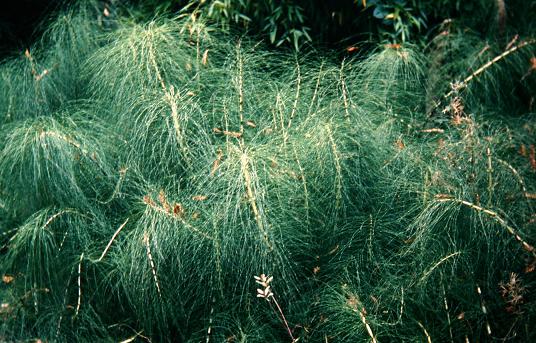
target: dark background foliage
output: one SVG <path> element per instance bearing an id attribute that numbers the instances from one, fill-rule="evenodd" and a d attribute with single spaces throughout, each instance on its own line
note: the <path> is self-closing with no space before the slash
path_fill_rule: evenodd
<path id="1" fill-rule="evenodd" d="M 39 23 L 58 7 L 62 1 L 58 0 L 22 0 L 16 1 L 3 2 L 0 6 L 0 54 L 3 55 L 14 49 L 20 49 L 30 44 L 32 40 L 39 35 Z"/>
<path id="2" fill-rule="evenodd" d="M 219 23 L 224 31 L 243 31 L 264 37 L 276 46 L 289 46 L 299 50 L 306 45 L 346 48 L 364 43 L 382 41 L 393 43 L 411 42 L 425 44 L 431 32 L 446 20 L 455 20 L 462 30 L 470 30 L 482 36 L 508 37 L 508 33 L 520 33 L 534 30 L 533 19 L 536 15 L 536 2 L 523 0 L 474 0 L 470 1 L 452 0 L 335 0 L 331 1 L 315 0 L 270 0 L 256 1 L 234 0 L 124 0 L 119 2 L 139 16 L 150 17 L 157 14 L 173 16 L 194 13 L 211 21 Z M 40 24 L 56 10 L 66 7 L 69 3 L 62 0 L 23 0 L 3 4 L 0 13 L 0 53 L 5 54 L 11 50 L 19 50 L 29 45 L 40 33 Z M 115 5 L 119 1 L 103 1 L 104 5 Z"/>

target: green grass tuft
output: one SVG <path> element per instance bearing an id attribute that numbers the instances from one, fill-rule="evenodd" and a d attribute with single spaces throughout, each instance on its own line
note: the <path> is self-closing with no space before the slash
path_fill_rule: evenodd
<path id="1" fill-rule="evenodd" d="M 498 338 L 533 341 L 534 299 L 536 251 L 534 119 L 525 97 L 534 91 L 535 73 L 526 68 L 535 45 L 526 37 L 506 47 L 490 42 L 453 28 L 439 36 L 424 50 L 410 45 L 382 45 L 370 53 L 342 61 L 312 53 L 297 55 L 271 51 L 246 37 L 223 36 L 196 17 L 137 22 L 114 12 L 104 19 L 97 5 L 84 3 L 50 21 L 44 37 L 30 49 L 0 63 L 0 271 L 2 275 L 0 340 L 101 341 L 261 342 L 290 340 L 281 313 L 295 336 L 304 342 L 486 341 Z M 270 285 L 275 300 L 257 298 L 254 275 L 273 275 Z"/>

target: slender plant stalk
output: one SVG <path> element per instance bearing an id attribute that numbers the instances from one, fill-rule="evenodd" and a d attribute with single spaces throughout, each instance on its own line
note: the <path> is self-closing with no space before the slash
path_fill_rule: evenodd
<path id="1" fill-rule="evenodd" d="M 284 117 L 285 115 L 285 106 L 280 94 L 278 93 L 276 96 L 276 108 L 279 115 L 279 122 L 283 136 L 284 147 L 285 145 L 286 147 L 286 143 L 288 140 L 288 130 L 286 129 Z M 274 118 L 275 123 L 274 124 L 277 128 L 277 120 L 278 119 Z"/>
<path id="2" fill-rule="evenodd" d="M 467 201 L 453 198 L 447 198 L 445 199 L 439 199 L 436 201 L 443 202 L 455 202 L 466 206 L 480 212 L 484 213 L 492 218 L 497 222 L 504 228 L 522 245 L 525 250 L 529 252 L 536 258 L 536 249 L 532 245 L 527 242 L 518 234 L 514 228 L 507 223 L 507 221 L 500 217 L 498 213 L 482 207 Z"/>
<path id="3" fill-rule="evenodd" d="M 455 88 L 447 93 L 444 97 L 445 99 L 449 99 L 454 93 L 467 88 L 469 84 L 473 79 L 477 77 L 493 65 L 506 57 L 511 54 L 522 48 L 536 43 L 536 39 L 530 39 L 520 43 L 517 45 L 512 47 L 489 61 L 483 65 L 471 74 L 458 84 L 457 84 Z"/>
<path id="4" fill-rule="evenodd" d="M 44 225 L 43 224 L 42 228 L 45 229 L 55 220 L 62 215 L 69 213 L 78 213 L 78 212 L 72 209 L 64 209 L 66 210 L 62 210 L 48 218 Z"/>
<path id="5" fill-rule="evenodd" d="M 288 123 L 287 127 L 289 130 L 292 124 L 292 121 L 295 115 L 297 109 L 298 103 L 299 97 L 300 99 L 301 78 L 300 64 L 297 61 L 296 65 L 297 75 L 297 81 L 296 92 L 294 101 L 290 117 Z"/>
<path id="6" fill-rule="evenodd" d="M 261 276 L 254 276 L 255 282 L 264 288 L 257 288 L 257 297 L 266 299 L 265 300 L 269 303 L 271 307 L 281 319 L 289 335 L 292 340 L 292 343 L 297 342 L 297 339 L 294 338 L 292 331 L 284 314 L 272 291 L 270 283 L 272 282 L 274 276 L 268 276 L 264 274 L 259 275 Z M 272 300 L 275 305 L 277 309 L 273 309 L 272 304 Z"/>
<path id="7" fill-rule="evenodd" d="M 494 183 L 493 178 L 493 174 L 492 157 L 491 150 L 488 146 L 486 149 L 487 161 L 487 167 L 486 171 L 488 175 L 488 207 L 491 207 L 493 202 L 492 200 L 493 194 Z"/>
<path id="8" fill-rule="evenodd" d="M 102 253 L 99 259 L 98 260 L 99 262 L 102 261 L 102 260 L 111 246 L 113 242 L 117 236 L 126 225 L 128 222 L 130 218 L 127 218 L 119 227 L 114 233 L 112 237 Z"/>
<path id="9" fill-rule="evenodd" d="M 292 340 L 292 342 L 296 342 L 297 341 L 294 337 L 291 330 L 287 320 L 279 304 L 275 298 L 273 294 L 272 295 L 270 298 L 272 300 L 275 305 L 277 309 L 277 313 L 278 311 L 281 318 L 287 331 L 287 332 Z"/>
<path id="10" fill-rule="evenodd" d="M 88 155 L 88 151 L 83 148 L 79 143 L 67 136 L 66 136 L 54 131 L 42 131 L 40 134 L 40 139 L 44 139 L 46 137 L 51 137 L 62 140 L 80 150 L 84 155 Z"/>
<path id="11" fill-rule="evenodd" d="M 447 318 L 447 322 L 449 327 L 449 335 L 451 343 L 454 343 L 452 327 L 451 319 L 449 309 L 448 303 L 446 295 L 445 287 L 443 281 L 442 282 L 442 293 L 444 302 L 444 306 Z"/>
<path id="12" fill-rule="evenodd" d="M 363 306 L 362 309 L 357 311 L 362 322 L 366 329 L 368 335 L 370 336 L 371 340 L 372 343 L 376 343 L 378 342 L 373 332 L 371 327 L 366 318 L 365 313 L 365 309 Z"/>
<path id="13" fill-rule="evenodd" d="M 428 332 L 421 322 L 417 321 L 417 324 L 420 326 L 424 333 L 427 340 L 427 343 L 432 343 L 431 337 L 430 336 Z"/>
<path id="14" fill-rule="evenodd" d="M 522 177 L 519 173 L 512 165 L 501 159 L 497 158 L 495 158 L 496 161 L 508 168 L 517 179 L 522 190 L 523 194 L 523 196 L 526 200 L 529 209 L 532 211 L 532 205 L 528 196 L 529 193 L 527 189 L 524 181 Z"/>
<path id="15" fill-rule="evenodd" d="M 324 65 L 324 61 L 322 61 L 322 62 L 319 69 L 315 87 L 312 98 L 310 102 L 308 113 L 308 115 L 311 115 L 312 113 L 312 109 L 318 95 L 318 91 L 320 86 L 320 84 L 322 77 L 321 78 Z"/>
<path id="16" fill-rule="evenodd" d="M 150 44 L 148 51 L 149 51 L 149 57 L 153 67 L 157 79 L 163 91 L 166 92 L 167 88 L 157 63 L 154 50 L 155 50 L 153 45 L 151 41 Z"/>
<path id="17" fill-rule="evenodd" d="M 244 104 L 243 81 L 243 63 L 241 47 L 241 41 L 239 41 L 237 46 L 238 80 L 239 105 L 240 134 L 243 136 L 244 130 L 244 115 L 243 110 Z"/>
<path id="18" fill-rule="evenodd" d="M 78 297 L 77 304 L 74 317 L 78 316 L 81 305 L 82 295 L 82 276 L 81 278 L 82 272 L 82 264 L 84 256 L 83 252 L 80 257 L 78 268 Z"/>
<path id="19" fill-rule="evenodd" d="M 342 201 L 342 168 L 340 162 L 340 154 L 334 139 L 331 129 L 329 125 L 327 125 L 326 128 L 329 140 L 334 157 L 336 172 L 336 179 L 335 183 L 336 193 L 336 208 L 339 209 L 341 205 Z"/>
<path id="20" fill-rule="evenodd" d="M 481 310 L 485 317 L 486 329 L 488 336 L 492 336 L 492 332 L 490 324 L 488 318 L 488 311 L 486 305 L 486 304 L 483 298 L 481 289 L 479 285 L 477 283 L 476 285 L 476 289 L 478 294 L 480 298 L 481 304 Z"/>
<path id="21" fill-rule="evenodd" d="M 310 222 L 309 205 L 309 194 L 307 186 L 307 182 L 304 170 L 301 164 L 295 147 L 293 145 L 293 149 L 295 160 L 300 171 L 300 176 L 302 181 L 304 193 L 304 204 L 306 212 L 306 222 L 308 223 Z"/>
<path id="22" fill-rule="evenodd" d="M 155 265 L 151 251 L 150 245 L 149 236 L 145 231 L 144 234 L 143 241 L 146 246 L 146 251 L 147 255 L 150 265 L 151 270 L 155 284 L 160 299 L 162 299 L 161 289 L 159 283 Z"/>
<path id="23" fill-rule="evenodd" d="M 509 55 L 526 46 L 531 45 L 536 43 L 536 39 L 529 39 L 505 51 L 488 62 L 482 66 L 462 81 L 462 87 L 465 88 L 469 83 L 473 79 L 482 73 L 494 64 L 503 59 Z"/>
<path id="24" fill-rule="evenodd" d="M 242 153 L 241 158 L 241 167 L 243 176 L 245 183 L 248 200 L 252 210 L 258 227 L 262 234 L 265 243 L 271 251 L 273 247 L 269 240 L 268 233 L 263 222 L 259 211 L 254 193 L 251 177 L 249 170 L 249 160 L 248 156 L 244 153 Z"/>
<path id="25" fill-rule="evenodd" d="M 184 141 L 184 136 L 182 132 L 176 100 L 177 98 L 180 99 L 180 94 L 175 92 L 174 86 L 170 86 L 169 89 L 165 89 L 164 93 L 167 100 L 170 106 L 171 110 L 171 114 L 176 137 L 177 141 L 182 152 L 183 156 L 189 167 L 191 167 L 191 161 L 190 161 L 188 149 Z"/>
<path id="26" fill-rule="evenodd" d="M 69 291 L 69 287 L 71 282 L 73 271 L 74 273 L 74 268 L 72 268 L 68 279 L 65 288 L 63 300 L 63 306 L 65 307 L 67 304 L 67 299 Z M 60 334 L 61 326 L 64 316 L 62 312 L 59 317 L 58 322 L 56 329 L 56 339 L 58 339 Z"/>
<path id="27" fill-rule="evenodd" d="M 442 258 L 429 269 L 427 270 L 421 278 L 420 280 L 421 282 L 425 280 L 436 268 L 449 259 L 462 253 L 458 251 L 450 254 Z"/>
<path id="28" fill-rule="evenodd" d="M 207 343 L 211 342 L 210 341 L 211 334 L 213 322 L 214 309 L 215 303 L 215 297 L 212 297 L 212 304 L 209 316 L 209 323 L 207 331 L 206 342 Z"/>
<path id="29" fill-rule="evenodd" d="M 348 120 L 350 117 L 349 110 L 349 106 L 346 83 L 344 77 L 344 72 L 345 60 L 343 60 L 341 64 L 340 71 L 340 80 L 343 98 L 344 103 L 345 117 Z"/>

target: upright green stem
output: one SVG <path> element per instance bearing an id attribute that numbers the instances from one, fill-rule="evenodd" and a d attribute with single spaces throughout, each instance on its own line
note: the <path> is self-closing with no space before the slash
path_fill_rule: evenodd
<path id="1" fill-rule="evenodd" d="M 492 205 L 493 188 L 494 184 L 493 179 L 493 172 L 492 163 L 491 150 L 488 146 L 486 150 L 487 160 L 487 171 L 486 169 L 488 176 L 488 202 L 487 200 L 488 207 L 491 207 Z"/>
<path id="2" fill-rule="evenodd" d="M 238 81 L 239 103 L 239 109 L 240 131 L 241 137 L 243 140 L 244 126 L 243 128 L 244 118 L 243 109 L 244 105 L 243 82 L 243 62 L 241 48 L 241 41 L 239 41 L 237 46 L 238 72 Z"/>

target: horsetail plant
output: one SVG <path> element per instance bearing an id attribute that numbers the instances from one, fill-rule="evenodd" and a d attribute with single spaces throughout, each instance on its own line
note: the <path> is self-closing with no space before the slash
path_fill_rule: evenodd
<path id="1" fill-rule="evenodd" d="M 273 51 L 251 38 L 224 35 L 199 16 L 137 20 L 109 3 L 82 0 L 46 23 L 48 28 L 39 41 L 0 62 L 0 299 L 0 340 L 78 342 L 92 341 L 231 342 L 292 342 L 482 341 L 494 338 L 534 341 L 536 266 L 534 197 L 536 193 L 535 124 L 531 97 L 536 87 L 531 59 L 536 51 L 529 31 L 504 41 L 487 40 L 444 22 L 426 49 L 408 44 L 384 44 L 342 60 L 328 53 Z M 267 301 L 273 313 L 258 305 L 259 297 Z M 256 275 L 257 297 L 251 290 L 251 276 Z M 271 321 L 274 312 L 285 329 Z M 277 298 L 271 287 L 277 276 Z"/>

